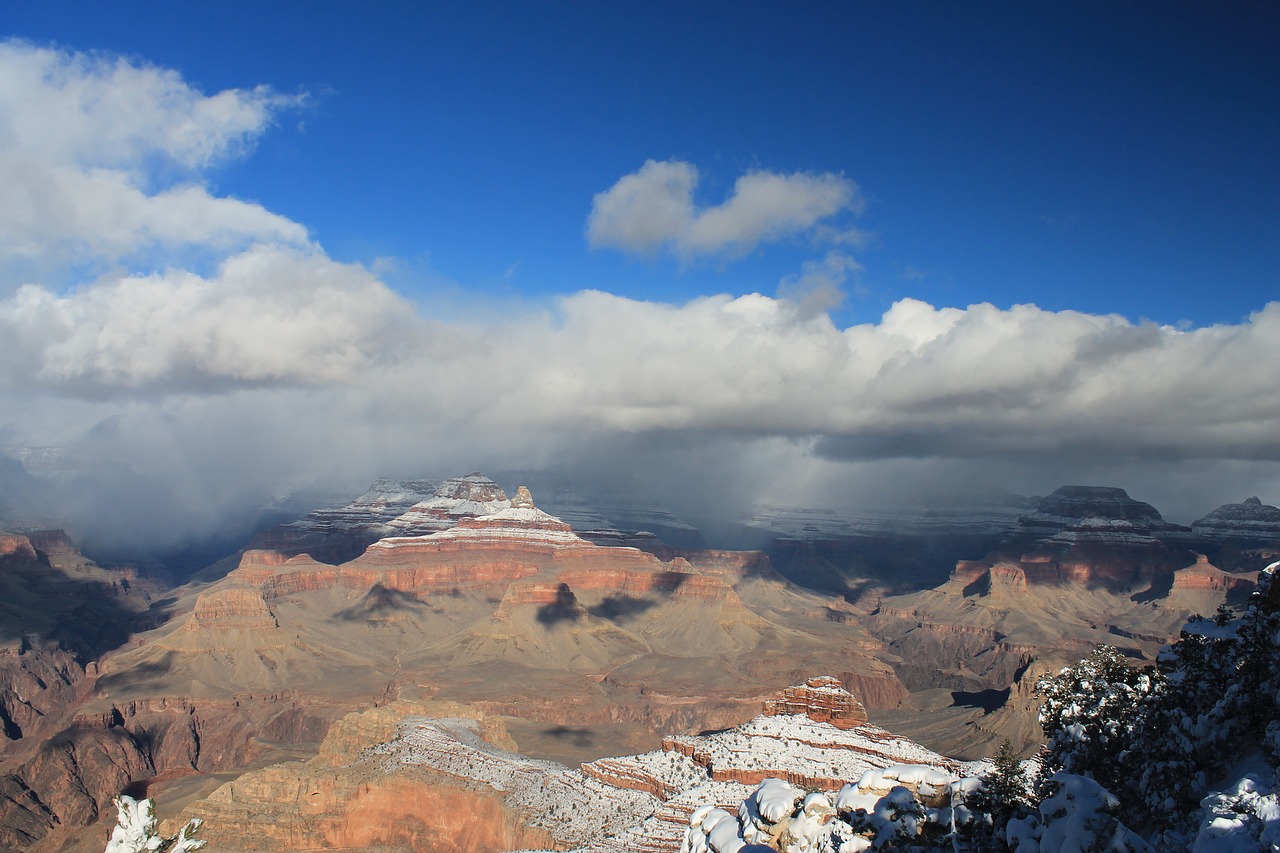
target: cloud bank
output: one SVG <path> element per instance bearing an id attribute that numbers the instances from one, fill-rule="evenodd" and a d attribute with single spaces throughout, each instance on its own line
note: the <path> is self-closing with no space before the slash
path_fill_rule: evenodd
<path id="1" fill-rule="evenodd" d="M 251 203 L 214 195 L 203 181 L 210 165 L 246 154 L 277 113 L 299 102 L 260 88 L 202 95 L 173 72 L 123 60 L 0 42 L 0 271 L 32 256 L 52 266 L 47 280 L 0 278 L 0 444 L 64 444 L 121 460 L 147 477 L 178 484 L 193 517 L 313 481 L 500 466 L 529 468 L 581 454 L 652 459 L 668 450 L 680 470 L 705 462 L 708 483 L 740 483 L 724 474 L 737 458 L 757 481 L 796 481 L 795 470 L 828 464 L 846 472 L 895 459 L 985 468 L 1046 465 L 1078 472 L 1080 460 L 1120 465 L 1236 465 L 1273 474 L 1280 459 L 1280 302 L 1268 304 L 1241 323 L 1188 330 L 1029 305 L 941 307 L 903 298 L 880 317 L 839 329 L 825 313 L 858 263 L 837 247 L 782 286 L 779 296 L 715 294 L 678 305 L 628 299 L 590 288 L 564 296 L 552 310 L 487 324 L 441 323 L 391 290 L 368 269 L 329 258 L 300 225 Z M 860 205 L 857 186 L 839 175 L 748 173 L 719 206 L 698 208 L 692 200 L 698 172 L 689 163 L 651 161 L 596 197 L 586 228 L 591 245 L 696 258 L 740 255 L 768 241 L 817 232 Z M 216 261 L 204 272 L 156 261 L 193 248 Z M 66 288 L 56 282 L 85 263 L 97 271 Z"/>
<path id="2" fill-rule="evenodd" d="M 381 400 L 380 418 L 501 433 L 508 428 L 532 433 L 690 431 L 759 436 L 819 437 L 822 453 L 848 457 L 963 457 L 1048 453 L 1274 460 L 1280 458 L 1280 405 L 1274 343 L 1280 331 L 1280 303 L 1272 303 L 1241 324 L 1185 331 L 1107 316 L 1045 311 L 1034 306 L 941 308 L 905 298 L 876 321 L 843 329 L 787 300 L 759 295 L 705 297 L 677 307 L 587 290 L 564 298 L 556 312 L 500 327 L 447 327 L 424 319 L 366 272 L 321 258 L 257 248 L 229 260 L 214 281 L 185 272 L 102 283 L 60 297 L 30 285 L 0 304 L 4 388 L 98 401 L 218 393 L 267 385 Z"/>

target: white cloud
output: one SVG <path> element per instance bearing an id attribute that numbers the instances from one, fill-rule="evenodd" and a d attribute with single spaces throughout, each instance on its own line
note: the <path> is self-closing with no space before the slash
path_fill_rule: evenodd
<path id="1" fill-rule="evenodd" d="M 232 259 L 209 280 L 185 273 L 107 281 L 61 297 L 33 287 L 0 304 L 0 404 L 10 441 L 44 444 L 83 440 L 155 477 L 179 478 L 209 500 L 338 474 L 352 478 L 503 466 L 528 467 L 589 452 L 618 468 L 647 473 L 703 465 L 707 491 L 737 480 L 734 459 L 758 477 L 815 468 L 802 460 L 855 461 L 867 483 L 891 483 L 903 464 L 923 461 L 958 478 L 1002 478 L 1018 468 L 1052 472 L 1029 489 L 1041 492 L 1083 477 L 1126 486 L 1125 477 L 1158 470 L 1173 483 L 1185 470 L 1206 471 L 1202 497 L 1183 495 L 1180 507 L 1193 518 L 1225 499 L 1266 492 L 1265 473 L 1279 471 L 1280 379 L 1272 352 L 1280 327 L 1280 303 L 1272 303 L 1243 323 L 1186 331 L 1034 306 L 943 308 L 903 299 L 877 321 L 839 330 L 824 313 L 807 314 L 789 301 L 759 295 L 706 297 L 678 307 L 587 291 L 566 298 L 552 315 L 535 314 L 503 325 L 445 325 L 424 319 L 367 273 L 306 252 L 258 249 Z M 1230 481 L 1215 482 L 1202 460 L 1226 467 Z M 1252 460 L 1244 477 L 1229 460 Z"/>
<path id="2" fill-rule="evenodd" d="M 228 90 L 209 97 L 189 86 L 176 71 L 134 62 L 116 55 L 74 53 L 13 40 L 0 42 L 0 149 L 36 155 L 50 163 L 137 171 L 152 157 L 160 156 L 183 168 L 196 169 L 242 153 L 266 129 L 274 113 L 298 103 L 301 97 L 275 93 L 268 87 Z"/>
<path id="3" fill-rule="evenodd" d="M 0 302 L 0 380 L 14 387 L 42 388 L 93 399 L 123 394 L 222 391 L 235 385 L 345 383 L 395 363 L 412 339 L 412 308 L 361 267 L 336 263 L 320 254 L 259 245 L 226 261 L 211 279 L 184 271 L 104 280 L 61 297 L 37 285 L 25 285 L 11 298 Z"/>
<path id="4" fill-rule="evenodd" d="M 833 173 L 796 173 L 787 175 L 755 170 L 739 177 L 729 198 L 719 205 L 698 208 L 692 198 L 699 179 L 696 167 L 686 162 L 649 160 L 636 172 L 619 179 L 610 189 L 595 195 L 587 223 L 587 240 L 593 248 L 613 248 L 643 254 L 667 250 L 684 260 L 713 255 L 742 256 L 761 244 L 812 231 L 827 219 L 842 212 L 857 212 L 862 204 L 856 183 Z M 851 232 L 830 230 L 846 241 Z"/>
<path id="5" fill-rule="evenodd" d="M 296 105 L 301 98 L 279 95 L 266 88 L 224 91 L 209 97 L 187 85 L 177 73 L 112 56 L 74 53 L 13 41 L 0 42 L 0 270 L 33 265 L 49 274 L 68 265 L 110 266 L 114 262 L 152 250 L 181 251 L 192 248 L 222 252 L 240 251 L 258 240 L 304 245 L 307 229 L 254 203 L 211 195 L 201 182 L 202 170 L 226 158 L 245 153 L 279 110 Z M 16 282 L 0 282 L 0 292 L 11 292 Z"/>
<path id="6" fill-rule="evenodd" d="M 0 151 L 0 257 L 71 261 L 82 258 L 115 259 L 154 244 L 230 249 L 258 240 L 305 244 L 307 229 L 256 204 L 211 195 L 204 187 L 188 184 L 148 195 L 137 187 L 128 173 L 104 169 L 86 170 L 68 166 L 52 166 L 31 155 Z"/>

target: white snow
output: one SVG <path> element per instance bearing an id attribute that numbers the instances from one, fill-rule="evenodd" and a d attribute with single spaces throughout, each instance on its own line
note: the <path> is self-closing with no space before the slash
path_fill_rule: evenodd
<path id="1" fill-rule="evenodd" d="M 205 846 L 206 841 L 190 837 L 201 825 L 200 819 L 193 819 L 183 826 L 177 835 L 167 839 L 160 836 L 157 831 L 158 822 L 155 814 L 154 801 L 148 798 L 139 801 L 122 794 L 113 801 L 117 811 L 117 823 L 112 832 L 104 853 L 152 853 L 161 849 L 168 853 L 191 853 Z"/>
<path id="2" fill-rule="evenodd" d="M 551 762 L 532 759 L 496 748 L 480 737 L 478 723 L 468 719 L 411 717 L 402 721 L 400 737 L 375 749 L 393 764 L 422 766 L 463 779 L 481 783 L 506 794 L 507 803 L 528 815 L 530 824 L 548 830 L 561 844 L 583 845 L 605 834 L 616 834 L 652 815 L 661 802 L 648 793 L 612 787 L 573 769 Z"/>
<path id="3" fill-rule="evenodd" d="M 1280 849 L 1280 804 L 1276 790 L 1265 783 L 1262 773 L 1251 773 L 1240 778 L 1225 790 L 1213 792 L 1200 803 L 1204 813 L 1199 831 L 1192 845 L 1192 853 L 1251 853 L 1255 851 Z"/>

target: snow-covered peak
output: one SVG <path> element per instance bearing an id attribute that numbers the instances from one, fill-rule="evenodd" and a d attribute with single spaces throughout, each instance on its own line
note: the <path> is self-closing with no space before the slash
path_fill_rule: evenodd
<path id="1" fill-rule="evenodd" d="M 514 500 L 498 502 L 500 507 L 495 511 L 473 517 L 467 516 L 455 518 L 451 526 L 420 536 L 385 538 L 373 547 L 395 548 L 424 539 L 436 542 L 451 540 L 481 543 L 527 544 L 558 547 L 569 546 L 583 546 L 592 547 L 590 542 L 577 536 L 569 525 L 538 508 L 527 488 L 521 485 Z M 392 525 L 409 520 L 413 513 L 406 513 Z M 430 524 L 433 520 L 429 511 L 422 516 Z"/>
<path id="2" fill-rule="evenodd" d="M 511 503 L 504 491 L 492 480 L 482 473 L 473 473 L 445 480 L 428 499 L 416 503 L 386 523 L 394 536 L 418 536 L 427 535 L 454 527 L 464 518 L 474 518 L 491 514 L 510 507 Z"/>
<path id="3" fill-rule="evenodd" d="M 462 476 L 446 479 L 436 490 L 433 497 L 482 503 L 507 502 L 507 494 L 489 477 L 479 472 L 473 472 Z"/>

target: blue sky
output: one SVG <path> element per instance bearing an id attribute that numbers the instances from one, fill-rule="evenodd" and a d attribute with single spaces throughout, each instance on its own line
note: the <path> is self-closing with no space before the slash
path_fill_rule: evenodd
<path id="1" fill-rule="evenodd" d="M 353 483 L 376 476 L 608 462 L 666 481 L 669 492 L 782 498 L 830 494 L 874 500 L 888 484 L 984 483 L 1036 495 L 1069 481 L 1133 486 L 1143 500 L 1180 500 L 1184 519 L 1253 493 L 1280 501 L 1280 174 L 1279 7 L 1272 3 L 474 3 L 190 2 L 9 2 L 0 17 L 0 446 L 58 444 L 117 459 L 154 478 L 184 482 L 194 516 L 323 480 Z"/>
<path id="2" fill-rule="evenodd" d="M 698 204 L 719 204 L 747 169 L 840 174 L 860 185 L 866 203 L 855 224 L 870 237 L 854 255 L 863 268 L 836 318 L 844 323 L 874 319 L 901 295 L 957 307 L 983 301 L 1201 324 L 1238 321 L 1280 292 L 1280 171 L 1274 167 L 1280 121 L 1273 81 L 1279 77 L 1280 9 L 1265 3 L 810 4 L 545 3 L 53 3 L 9 4 L 4 32 L 76 50 L 110 50 L 172 69 L 205 93 L 267 84 L 282 92 L 308 92 L 307 105 L 279 115 L 251 156 L 226 164 L 208 177 L 219 192 L 250 199 L 305 225 L 331 256 L 345 260 L 398 259 L 389 279 L 413 297 L 445 284 L 531 299 L 588 288 L 676 302 L 707 293 L 767 293 L 819 252 L 799 235 L 732 259 L 637 258 L 587 245 L 583 229 L 593 196 L 650 159 L 687 161 L 699 169 Z"/>

